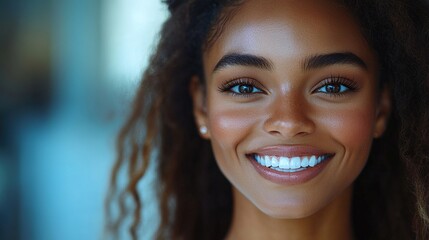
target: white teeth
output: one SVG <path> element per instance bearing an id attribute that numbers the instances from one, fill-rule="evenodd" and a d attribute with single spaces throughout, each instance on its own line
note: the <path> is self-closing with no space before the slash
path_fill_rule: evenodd
<path id="1" fill-rule="evenodd" d="M 309 165 L 310 167 L 314 167 L 316 164 L 316 157 L 315 156 L 311 156 L 309 160 Z"/>
<path id="2" fill-rule="evenodd" d="M 308 163 L 309 163 L 308 157 L 303 157 L 301 163 L 301 167 L 308 167 Z"/>
<path id="3" fill-rule="evenodd" d="M 279 160 L 277 158 L 273 158 L 271 164 L 272 167 L 279 167 Z"/>
<path id="4" fill-rule="evenodd" d="M 296 169 L 300 168 L 301 164 L 301 160 L 300 157 L 292 157 L 291 160 L 291 169 Z"/>
<path id="5" fill-rule="evenodd" d="M 262 165 L 266 166 L 266 164 L 271 162 L 271 158 L 269 156 L 265 156 L 264 159 L 263 163 L 265 163 Z"/>
<path id="6" fill-rule="evenodd" d="M 268 167 L 279 170 L 279 171 L 283 170 L 288 170 L 288 172 L 291 172 L 303 170 L 308 167 L 314 167 L 325 159 L 325 156 L 311 156 L 293 157 L 289 158 L 287 157 L 267 156 L 253 155 L 256 161 L 263 166 Z"/>
<path id="7" fill-rule="evenodd" d="M 290 165 L 289 158 L 285 157 L 280 157 L 279 162 L 279 168 L 285 169 L 289 169 L 290 167 Z"/>
<path id="8" fill-rule="evenodd" d="M 271 167 L 272 163 L 272 160 L 276 157 L 270 157 L 272 158 L 268 157 L 268 158 L 269 159 L 265 158 L 265 166 L 267 167 Z"/>

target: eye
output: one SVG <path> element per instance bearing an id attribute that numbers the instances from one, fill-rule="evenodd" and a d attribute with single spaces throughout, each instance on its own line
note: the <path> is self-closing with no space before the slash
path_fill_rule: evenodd
<path id="1" fill-rule="evenodd" d="M 260 89 L 252 85 L 246 84 L 238 84 L 240 85 L 236 85 L 231 88 L 230 89 L 231 92 L 238 94 L 245 94 L 258 93 L 263 92 Z"/>
<path id="2" fill-rule="evenodd" d="M 325 85 L 318 89 L 318 92 L 328 93 L 329 94 L 333 94 L 342 93 L 347 91 L 351 89 L 343 84 L 339 84 L 333 83 L 335 84 L 329 84 Z"/>
<path id="3" fill-rule="evenodd" d="M 261 84 L 257 81 L 253 79 L 245 78 L 241 78 L 239 79 L 232 80 L 224 83 L 219 87 L 219 91 L 222 92 L 229 93 L 235 95 L 244 96 L 248 96 L 254 94 L 263 93 L 264 91 L 260 89 L 262 88 Z"/>
<path id="4" fill-rule="evenodd" d="M 355 91 L 357 90 L 357 86 L 356 82 L 346 78 L 340 77 L 330 77 L 330 78 L 323 80 L 319 85 L 314 92 L 326 94 L 331 95 L 339 95 L 344 94 L 348 92 Z"/>

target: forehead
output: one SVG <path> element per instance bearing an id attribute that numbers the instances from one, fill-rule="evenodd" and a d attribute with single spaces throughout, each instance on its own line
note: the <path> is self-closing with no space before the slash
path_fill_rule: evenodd
<path id="1" fill-rule="evenodd" d="M 222 33 L 205 53 L 203 57 L 206 70 L 211 70 L 222 56 L 229 53 L 245 53 L 263 56 L 272 60 L 298 60 L 315 54 L 335 52 L 352 52 L 368 62 L 370 68 L 375 66 L 375 55 L 364 38 L 357 20 L 353 17 L 345 7 L 333 1 L 303 0 L 248 0 L 238 7 L 226 24 L 222 26 Z"/>

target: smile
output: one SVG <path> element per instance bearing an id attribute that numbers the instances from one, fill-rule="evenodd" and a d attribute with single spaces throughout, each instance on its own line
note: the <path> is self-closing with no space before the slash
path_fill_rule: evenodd
<path id="1" fill-rule="evenodd" d="M 305 170 L 316 166 L 322 162 L 332 157 L 332 154 L 327 154 L 316 156 L 318 155 L 302 156 L 295 156 L 291 157 L 279 156 L 274 156 L 253 154 L 253 158 L 256 162 L 262 166 L 281 172 L 296 172 Z"/>

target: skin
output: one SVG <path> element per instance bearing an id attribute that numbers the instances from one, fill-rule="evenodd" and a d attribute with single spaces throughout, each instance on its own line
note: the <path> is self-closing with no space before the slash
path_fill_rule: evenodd
<path id="1" fill-rule="evenodd" d="M 353 231 L 350 219 L 350 211 L 353 183 L 366 163 L 373 139 L 383 133 L 390 109 L 390 104 L 387 90 L 379 91 L 377 87 L 378 65 L 376 55 L 362 36 L 357 21 L 342 7 L 329 1 L 246 1 L 225 26 L 220 36 L 202 56 L 206 80 L 205 86 L 200 86 L 195 76 L 191 84 L 191 92 L 194 102 L 194 113 L 197 124 L 208 127 L 202 137 L 210 140 L 218 166 L 233 186 L 234 205 L 233 220 L 227 239 L 353 239 Z M 248 154 L 260 148 L 271 146 L 310 146 L 335 155 L 318 175 L 306 182 L 295 184 L 278 184 L 263 178 L 255 169 Z M 362 59 L 366 67 L 348 63 L 338 63 L 310 69 L 303 69 L 303 62 L 311 56 L 339 52 L 352 53 Z M 247 54 L 262 57 L 269 62 L 270 68 L 230 64 L 214 70 L 221 59 L 230 53 Z M 330 94 L 322 91 L 326 80 L 334 76 L 353 82 L 355 91 L 345 91 L 341 94 Z M 233 88 L 225 89 L 225 82 L 237 79 L 250 79 L 245 85 L 261 91 L 248 94 L 232 94 Z"/>

